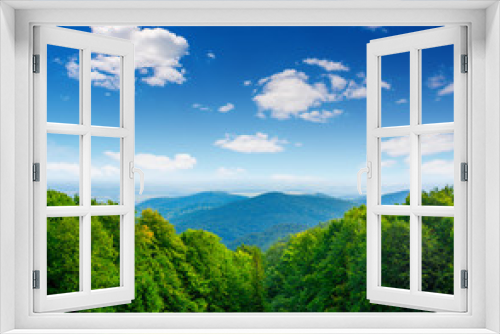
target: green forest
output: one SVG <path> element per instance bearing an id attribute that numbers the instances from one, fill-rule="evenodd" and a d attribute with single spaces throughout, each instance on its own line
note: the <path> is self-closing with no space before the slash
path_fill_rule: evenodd
<path id="1" fill-rule="evenodd" d="M 408 309 L 371 304 L 366 298 L 366 207 L 362 205 L 348 210 L 342 218 L 334 219 L 275 242 L 264 252 L 256 246 L 240 245 L 234 251 L 227 248 L 215 234 L 202 230 L 187 230 L 180 233 L 156 211 L 145 209 L 137 215 L 135 229 L 135 298 L 130 304 L 90 310 L 85 312 L 400 312 Z M 48 258 L 48 294 L 79 291 L 79 217 L 47 218 Z M 453 294 L 453 218 L 423 217 L 422 222 L 422 283 L 424 291 Z M 92 289 L 98 289 L 119 286 L 119 216 L 92 217 Z M 409 288 L 409 217 L 382 216 L 382 285 L 391 287 Z M 453 205 L 453 187 L 446 187 L 422 193 L 423 205 Z M 50 189 L 47 195 L 48 206 L 78 205 L 79 199 Z"/>

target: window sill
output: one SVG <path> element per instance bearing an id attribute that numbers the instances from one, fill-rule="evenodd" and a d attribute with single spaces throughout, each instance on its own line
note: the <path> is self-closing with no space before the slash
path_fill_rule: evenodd
<path id="1" fill-rule="evenodd" d="M 256 330 L 248 329 L 208 329 L 204 330 L 196 329 L 155 329 L 151 330 L 131 329 L 126 330 L 114 329 L 101 330 L 97 329 L 56 329 L 52 330 L 48 329 L 41 330 L 35 329 L 19 329 L 6 332 L 4 334 L 147 334 L 226 334 L 305 334 L 378 334 L 382 333 L 387 334 L 479 334 L 496 333 L 486 329 L 476 328 L 478 329 L 260 329 Z"/>

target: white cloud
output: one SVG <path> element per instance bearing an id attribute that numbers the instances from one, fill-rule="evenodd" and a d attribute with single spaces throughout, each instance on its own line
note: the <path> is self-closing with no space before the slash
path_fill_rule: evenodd
<path id="1" fill-rule="evenodd" d="M 185 71 L 182 67 L 179 59 L 188 54 L 189 45 L 186 39 L 162 28 L 146 28 L 142 30 L 138 27 L 117 26 L 113 27 L 105 26 L 107 27 L 91 27 L 93 33 L 101 34 L 130 40 L 134 43 L 135 51 L 135 64 L 140 73 L 145 74 L 152 73 L 148 76 L 141 78 L 141 80 L 152 86 L 164 86 L 168 83 L 173 83 L 182 84 L 185 80 Z M 113 70 L 109 73 L 106 69 L 114 70 L 115 61 L 112 56 L 103 56 L 97 60 L 92 59 L 92 67 L 95 72 L 108 76 L 107 83 L 101 85 L 111 86 L 116 83 L 108 77 L 114 74 Z"/>
<path id="2" fill-rule="evenodd" d="M 447 160 L 437 159 L 422 164 L 422 174 L 442 175 L 451 176 L 454 174 L 454 162 L 451 160 Z"/>
<path id="3" fill-rule="evenodd" d="M 77 180 L 79 176 L 80 171 L 80 167 L 78 163 L 55 162 L 47 163 L 47 170 L 50 175 L 51 180 L 64 180 L 68 179 Z M 120 168 L 109 164 L 99 167 L 91 166 L 91 176 L 98 178 L 107 178 L 121 175 L 120 174 Z"/>
<path id="4" fill-rule="evenodd" d="M 211 111 L 211 108 L 208 107 L 198 103 L 194 103 L 193 105 L 192 103 L 192 108 L 197 109 L 203 111 Z"/>
<path id="5" fill-rule="evenodd" d="M 385 27 L 379 26 L 368 26 L 364 27 L 364 28 L 371 31 L 379 31 L 384 32 L 384 33 L 388 31 Z"/>
<path id="6" fill-rule="evenodd" d="M 234 109 L 235 106 L 231 103 L 228 103 L 224 105 L 220 107 L 219 107 L 218 111 L 222 113 L 226 113 Z"/>
<path id="7" fill-rule="evenodd" d="M 207 57 L 211 59 L 215 59 L 216 57 L 214 53 L 212 52 L 208 52 L 207 55 Z"/>
<path id="8" fill-rule="evenodd" d="M 329 119 L 340 115 L 343 114 L 343 110 L 334 109 L 336 110 L 330 111 L 325 110 L 321 111 L 314 111 L 302 113 L 298 116 L 301 118 L 307 121 L 318 123 L 326 123 Z"/>
<path id="9" fill-rule="evenodd" d="M 397 104 L 404 104 L 408 103 L 408 100 L 404 98 L 400 99 L 394 102 Z"/>
<path id="10" fill-rule="evenodd" d="M 391 167 L 397 163 L 397 161 L 395 160 L 383 160 L 381 163 L 381 167 Z"/>
<path id="11" fill-rule="evenodd" d="M 437 94 L 438 96 L 442 96 L 446 95 L 451 94 L 454 92 L 454 84 L 452 83 L 450 83 L 443 88 L 439 90 Z"/>
<path id="12" fill-rule="evenodd" d="M 312 58 L 308 58 L 303 60 L 304 63 L 310 65 L 315 65 L 320 67 L 327 71 L 331 72 L 332 71 L 349 71 L 349 67 L 348 67 L 341 62 L 337 62 L 331 61 L 324 59 Z"/>
<path id="13" fill-rule="evenodd" d="M 288 69 L 273 75 L 259 80 L 259 85 L 263 85 L 262 92 L 254 97 L 253 99 L 261 110 L 271 110 L 271 118 L 282 119 L 288 119 L 292 116 L 298 116 L 301 112 L 305 112 L 311 107 L 317 106 L 330 98 L 326 86 L 322 83 L 308 84 L 308 77 L 305 73 L 297 71 L 293 69 Z"/>
<path id="14" fill-rule="evenodd" d="M 366 84 L 365 82 L 361 83 L 357 83 L 353 80 L 350 80 L 346 89 L 343 93 L 342 95 L 347 99 L 359 99 L 366 98 L 367 92 Z"/>
<path id="15" fill-rule="evenodd" d="M 421 137 L 421 155 L 428 155 L 440 153 L 453 151 L 454 145 L 453 134 L 437 134 L 433 135 L 426 135 Z M 410 141 L 408 136 L 392 138 L 381 143 L 382 151 L 383 152 L 392 157 L 397 157 L 408 156 L 410 153 Z"/>
<path id="16" fill-rule="evenodd" d="M 228 134 L 227 133 L 224 139 L 217 140 L 214 145 L 230 150 L 243 153 L 273 153 L 282 152 L 284 149 L 283 145 L 288 141 L 279 139 L 277 137 L 271 138 L 266 134 L 258 132 L 254 135 L 240 135 L 236 136 Z"/>
<path id="17" fill-rule="evenodd" d="M 345 88 L 347 84 L 347 80 L 344 78 L 338 75 L 334 74 L 329 74 L 328 76 L 330 80 L 331 86 L 333 90 L 341 90 Z"/>
<path id="18" fill-rule="evenodd" d="M 165 156 L 146 153 L 140 153 L 135 155 L 134 162 L 135 166 L 139 168 L 147 169 L 151 170 L 168 171 L 191 169 L 197 164 L 197 160 L 189 154 L 177 154 L 172 158 Z M 120 157 L 120 152 L 113 152 L 107 151 L 103 153 L 111 158 L 119 161 Z"/>
<path id="19" fill-rule="evenodd" d="M 221 177 L 222 178 L 232 178 L 242 174 L 246 173 L 246 170 L 242 168 L 236 167 L 238 168 L 233 168 L 219 167 L 216 172 L 217 176 Z"/>
<path id="20" fill-rule="evenodd" d="M 47 171 L 49 171 L 68 174 L 70 175 L 79 176 L 79 173 L 80 167 L 78 163 L 53 162 L 52 162 L 51 163 L 47 163 Z"/>
<path id="21" fill-rule="evenodd" d="M 438 74 L 428 78 L 427 82 L 427 86 L 431 89 L 435 89 L 444 86 L 446 83 L 446 79 L 443 74 Z"/>
<path id="22" fill-rule="evenodd" d="M 389 90 L 391 89 L 391 85 L 388 83 L 384 81 L 381 81 L 381 88 Z"/>
<path id="23" fill-rule="evenodd" d="M 106 178 L 115 177 L 120 175 L 120 168 L 115 166 L 110 165 L 106 165 L 101 167 L 96 167 L 92 166 L 91 169 L 91 175 L 92 177 L 101 178 Z"/>
<path id="24" fill-rule="evenodd" d="M 243 83 L 244 86 L 250 86 L 252 83 L 252 81 L 250 80 L 245 80 Z"/>
<path id="25" fill-rule="evenodd" d="M 316 182 L 321 180 L 317 178 L 317 177 L 305 175 L 282 174 L 281 174 L 275 174 L 271 176 L 271 179 L 276 181 L 288 183 L 301 183 Z"/>

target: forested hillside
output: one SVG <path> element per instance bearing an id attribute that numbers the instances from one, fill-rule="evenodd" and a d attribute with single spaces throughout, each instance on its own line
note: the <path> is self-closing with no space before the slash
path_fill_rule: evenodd
<path id="1" fill-rule="evenodd" d="M 217 235 L 201 230 L 188 230 L 179 234 L 169 222 L 156 212 L 145 209 L 136 220 L 136 298 L 130 304 L 91 310 L 93 312 L 348 312 L 408 311 L 403 309 L 370 304 L 366 297 L 366 206 L 351 208 L 342 218 L 332 220 L 291 236 L 284 241 L 275 243 L 264 253 L 257 247 L 241 246 L 233 251 L 228 249 Z M 423 259 L 423 291 L 453 293 L 453 218 L 431 218 L 422 221 Z M 78 291 L 78 218 L 55 218 L 48 221 L 48 258 L 49 294 Z M 382 282 L 384 286 L 405 288 L 409 286 L 409 223 L 406 217 L 384 216 L 382 220 L 383 266 Z M 93 217 L 92 222 L 92 288 L 117 286 L 119 269 L 118 256 L 119 248 L 118 217 Z M 450 205 L 453 201 L 453 188 L 446 188 L 423 194 L 423 204 Z M 79 199 L 49 190 L 48 197 L 53 205 L 75 205 Z"/>

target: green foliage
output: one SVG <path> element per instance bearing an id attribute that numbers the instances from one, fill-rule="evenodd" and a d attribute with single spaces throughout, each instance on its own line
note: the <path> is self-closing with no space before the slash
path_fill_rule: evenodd
<path id="1" fill-rule="evenodd" d="M 130 304 L 90 310 L 84 312 L 349 312 L 410 311 L 404 309 L 372 304 L 366 298 L 366 207 L 362 205 L 346 212 L 344 216 L 291 235 L 272 244 L 264 254 L 259 247 L 242 244 L 232 251 L 225 246 L 218 235 L 201 229 L 195 230 L 190 229 L 178 234 L 173 226 L 156 211 L 145 208 L 135 222 L 135 298 Z M 79 291 L 79 230 L 80 222 L 78 217 L 49 218 L 47 223 L 48 257 L 48 294 Z M 423 217 L 422 222 L 422 271 L 423 291 L 453 293 L 453 218 Z M 119 253 L 120 249 L 119 216 L 92 217 L 92 289 L 119 286 Z M 407 288 L 409 284 L 409 217 L 382 216 L 383 270 L 382 281 L 385 286 Z M 423 205 L 449 205 L 453 203 L 453 187 L 423 193 Z M 48 190 L 47 196 L 49 205 L 77 205 L 79 198 Z"/>

